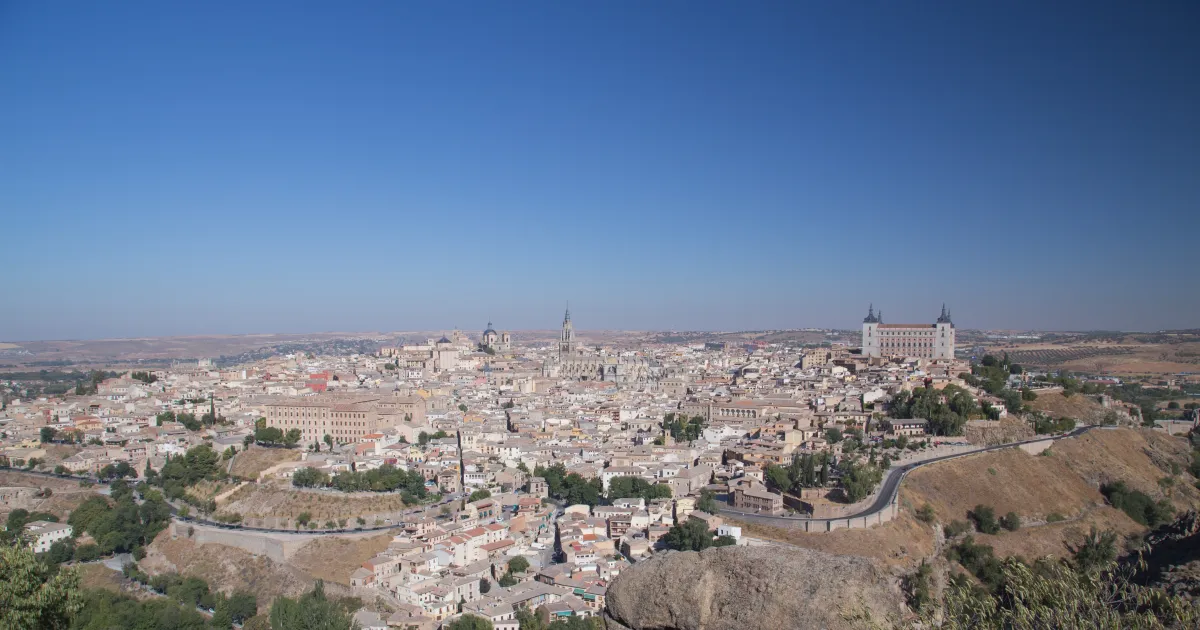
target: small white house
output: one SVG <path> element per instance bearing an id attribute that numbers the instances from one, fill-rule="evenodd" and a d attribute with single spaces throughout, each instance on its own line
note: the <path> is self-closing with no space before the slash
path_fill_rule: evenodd
<path id="1" fill-rule="evenodd" d="M 734 526 L 726 524 L 722 524 L 716 530 L 718 536 L 730 536 L 736 541 L 740 543 L 742 532 L 741 527 Z"/>
<path id="2" fill-rule="evenodd" d="M 73 529 L 70 525 L 45 521 L 32 521 L 25 526 L 25 533 L 31 544 L 34 553 L 47 553 L 55 542 L 69 538 L 73 534 Z"/>

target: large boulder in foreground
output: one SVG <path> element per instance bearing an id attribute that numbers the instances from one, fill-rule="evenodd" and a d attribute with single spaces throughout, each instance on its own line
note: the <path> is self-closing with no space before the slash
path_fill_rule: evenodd
<path id="1" fill-rule="evenodd" d="M 668 552 L 638 563 L 622 572 L 608 589 L 605 614 L 609 629 L 629 628 L 633 630 L 744 630 L 796 628 L 839 629 L 856 627 L 845 619 L 845 614 L 866 610 L 876 622 L 886 627 L 901 614 L 902 595 L 897 584 L 865 558 L 832 555 L 795 547 L 732 547 L 711 548 L 701 552 Z"/>

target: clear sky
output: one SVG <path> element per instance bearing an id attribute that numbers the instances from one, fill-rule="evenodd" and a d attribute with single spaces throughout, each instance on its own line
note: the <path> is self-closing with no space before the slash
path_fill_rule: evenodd
<path id="1" fill-rule="evenodd" d="M 578 329 L 743 329 L 857 326 L 872 301 L 890 321 L 932 321 L 945 301 L 963 328 L 1150 329 L 1200 326 L 1200 36 L 1200 2 L 701 2 L 697 1 L 347 2 L 0 1 L 0 340 L 223 333 L 430 329 L 556 328 L 568 300 Z"/>

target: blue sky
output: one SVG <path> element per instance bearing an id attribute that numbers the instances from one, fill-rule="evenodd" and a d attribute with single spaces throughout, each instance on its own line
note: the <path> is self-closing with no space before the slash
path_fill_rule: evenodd
<path id="1" fill-rule="evenodd" d="M 0 2 L 0 261 L 7 275 L 0 308 L 0 340 L 221 333 L 480 328 L 489 321 L 509 329 L 556 327 L 568 299 L 578 328 L 749 329 L 815 326 L 857 327 L 870 301 L 892 320 L 932 321 L 944 300 L 961 328 L 1151 329 L 1200 326 L 1195 243 L 1200 232 L 1200 38 L 1194 37 L 1200 6 L 1193 2 L 796 3 L 670 2 L 60 2 Z"/>

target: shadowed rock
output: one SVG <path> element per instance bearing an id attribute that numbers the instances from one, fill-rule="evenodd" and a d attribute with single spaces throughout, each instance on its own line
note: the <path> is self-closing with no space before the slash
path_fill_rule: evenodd
<path id="1" fill-rule="evenodd" d="M 721 547 L 698 552 L 669 552 L 639 563 L 621 573 L 608 590 L 604 617 L 609 630 L 745 630 L 794 628 L 839 629 L 856 627 L 844 615 L 865 609 L 876 622 L 886 627 L 901 614 L 902 595 L 897 585 L 865 558 L 832 555 L 794 547 Z"/>

